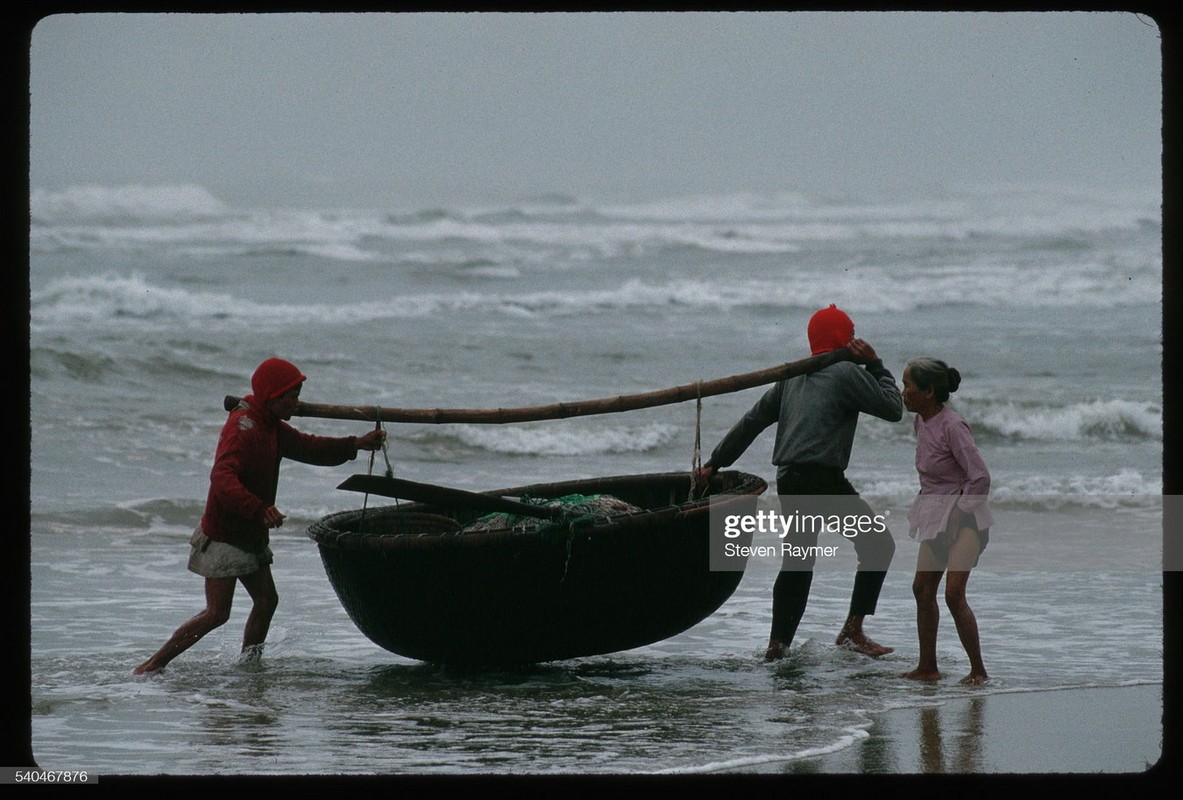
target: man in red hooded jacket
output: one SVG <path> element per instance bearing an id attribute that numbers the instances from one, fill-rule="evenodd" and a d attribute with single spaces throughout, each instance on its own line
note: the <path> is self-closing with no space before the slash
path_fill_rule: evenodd
<path id="1" fill-rule="evenodd" d="M 228 621 L 237 582 L 241 581 L 254 602 L 244 630 L 242 653 L 259 655 L 279 599 L 271 573 L 272 553 L 269 547 L 269 530 L 280 526 L 285 517 L 275 506 L 280 460 L 288 458 L 310 464 L 333 466 L 354 459 L 360 450 L 374 451 L 382 446 L 386 432 L 375 429 L 360 437 L 317 437 L 300 432 L 287 423 L 296 410 L 301 388 L 306 378 L 292 363 L 273 357 L 260 364 L 251 378 L 252 393 L 232 410 L 222 430 L 214 462 L 204 514 L 192 538 L 188 568 L 205 578 L 206 608 L 180 626 L 158 652 L 134 669 L 136 675 L 159 670 L 211 631 Z"/>

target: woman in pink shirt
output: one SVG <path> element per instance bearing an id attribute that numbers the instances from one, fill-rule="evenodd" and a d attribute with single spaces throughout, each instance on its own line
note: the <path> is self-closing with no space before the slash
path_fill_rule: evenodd
<path id="1" fill-rule="evenodd" d="M 970 672 L 960 683 L 981 684 L 989 680 L 981 656 L 976 618 L 966 599 L 966 588 L 970 572 L 988 543 L 989 529 L 993 521 L 987 498 L 991 479 L 966 420 L 945 404 L 961 382 L 960 372 L 933 358 L 921 358 L 910 361 L 902 376 L 904 408 L 915 413 L 916 451 L 915 461 L 921 488 L 909 512 L 910 535 L 920 542 L 913 592 L 916 600 L 919 647 L 919 665 L 902 677 L 933 682 L 941 677 L 937 667 L 936 642 L 939 614 L 937 590 L 946 568 L 945 602 L 951 613 L 962 644 L 970 660 Z"/>

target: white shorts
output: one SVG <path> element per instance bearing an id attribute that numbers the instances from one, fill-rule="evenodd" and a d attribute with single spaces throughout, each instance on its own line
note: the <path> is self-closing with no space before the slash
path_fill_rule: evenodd
<path id="1" fill-rule="evenodd" d="M 253 573 L 273 562 L 273 554 L 269 546 L 264 546 L 260 552 L 253 552 L 231 544 L 212 540 L 207 537 L 199 526 L 190 539 L 191 551 L 188 563 L 188 570 L 204 577 L 212 578 L 238 577 Z"/>

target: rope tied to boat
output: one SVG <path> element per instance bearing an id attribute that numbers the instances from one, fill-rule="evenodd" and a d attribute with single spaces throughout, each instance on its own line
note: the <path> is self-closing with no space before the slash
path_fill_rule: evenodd
<path id="1" fill-rule="evenodd" d="M 385 476 L 392 479 L 394 476 L 393 468 L 389 459 L 388 452 L 388 441 L 384 438 L 381 445 L 381 449 L 386 466 Z M 359 530 L 364 530 L 365 517 L 368 504 L 369 492 L 364 495 L 359 524 Z M 382 430 L 381 408 L 375 405 L 375 430 L 380 431 Z M 369 458 L 368 473 L 366 474 L 372 475 L 377 451 L 371 450 Z"/>
<path id="2" fill-rule="evenodd" d="M 696 393 L 695 437 L 691 469 L 690 497 L 695 498 L 698 494 L 699 489 L 698 480 L 698 473 L 702 466 L 701 447 L 702 390 L 702 382 L 700 379 L 696 384 Z"/>

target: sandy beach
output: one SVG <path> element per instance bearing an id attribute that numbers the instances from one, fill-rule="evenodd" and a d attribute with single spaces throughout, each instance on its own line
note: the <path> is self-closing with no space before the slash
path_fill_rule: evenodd
<path id="1" fill-rule="evenodd" d="M 934 693 L 931 703 L 919 707 L 890 711 L 878 717 L 863 740 L 837 752 L 799 760 L 780 770 L 798 774 L 1018 774 L 1031 775 L 1110 774 L 1145 776 L 1163 758 L 1162 686 L 1146 685 L 1120 688 L 1083 688 L 944 698 Z"/>

